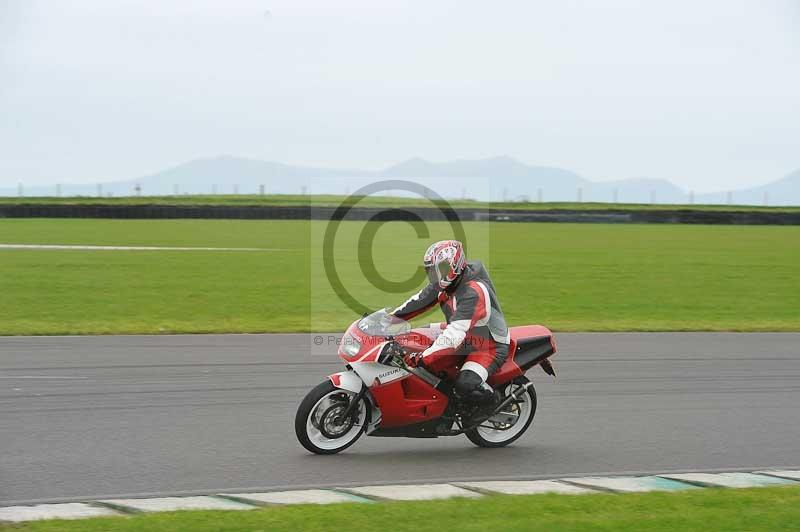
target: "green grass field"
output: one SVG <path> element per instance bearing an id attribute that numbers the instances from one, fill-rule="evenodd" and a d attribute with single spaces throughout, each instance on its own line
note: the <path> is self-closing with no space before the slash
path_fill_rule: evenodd
<path id="1" fill-rule="evenodd" d="M 176 532 L 311 531 L 328 532 L 341 529 L 349 532 L 390 531 L 437 532 L 448 530 L 464 532 L 493 530 L 506 532 L 523 531 L 570 532 L 583 531 L 658 531 L 747 532 L 800 530 L 800 488 L 781 487 L 732 490 L 712 489 L 669 493 L 508 496 L 486 497 L 480 500 L 458 499 L 423 502 L 399 502 L 372 504 L 344 504 L 325 506 L 308 505 L 270 508 L 248 511 L 189 511 L 126 517 L 103 518 L 75 521 L 45 521 L 19 525 L 0 525 L 0 530 L 27 532 L 142 532 L 147 531 Z"/>
<path id="2" fill-rule="evenodd" d="M 228 205 L 235 206 L 256 205 L 299 206 L 303 205 L 326 206 L 337 206 L 345 200 L 346 196 L 330 195 L 197 195 L 122 197 L 0 197 L 0 204 L 51 204 L 106 205 Z M 454 199 L 445 202 L 453 208 L 518 209 L 527 210 L 618 210 L 622 211 L 639 210 L 680 210 L 703 211 L 767 212 L 800 212 L 800 206 L 785 206 L 717 205 L 603 203 L 595 202 L 488 202 Z M 410 198 L 379 196 L 351 197 L 349 201 L 356 202 L 361 206 L 377 206 L 396 207 L 411 206 L 426 207 L 431 205 L 430 201 L 420 198 Z"/>
<path id="3" fill-rule="evenodd" d="M 270 250 L 245 252 L 167 251 L 0 250 L 0 334 L 58 334 L 202 332 L 288 332 L 341 330 L 356 317 L 337 297 L 326 280 L 322 266 L 322 221 L 0 219 L 0 244 L 67 244 L 149 246 L 258 247 Z M 800 226 L 729 226 L 466 223 L 468 253 L 485 261 L 492 272 L 509 324 L 543 323 L 558 331 L 800 331 Z M 377 270 L 396 283 L 413 273 L 428 242 L 453 235 L 445 223 L 427 223 L 428 234 L 420 239 L 409 223 L 388 223 L 377 228 L 373 248 Z M 343 282 L 356 298 L 372 308 L 400 304 L 412 289 L 391 293 L 373 288 L 358 265 L 358 241 L 364 223 L 344 222 L 337 236 L 334 257 Z"/>

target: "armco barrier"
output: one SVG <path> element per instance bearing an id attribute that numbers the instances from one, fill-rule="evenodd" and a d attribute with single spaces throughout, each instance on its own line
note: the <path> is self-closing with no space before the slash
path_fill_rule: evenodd
<path id="1" fill-rule="evenodd" d="M 563 223 L 639 223 L 755 225 L 800 225 L 800 212 L 775 212 L 753 211 L 749 212 L 684 210 L 548 210 L 440 209 L 436 207 L 400 207 L 396 208 L 354 207 L 347 212 L 346 219 L 361 220 L 405 221 L 419 220 L 432 221 L 443 221 L 456 216 L 463 221 L 542 222 Z M 342 217 L 336 207 L 306 206 L 237 206 L 215 205 L 135 205 L 25 204 L 2 204 L 0 208 L 0 218 L 94 218 L 117 219 L 197 219 L 328 220 Z"/>

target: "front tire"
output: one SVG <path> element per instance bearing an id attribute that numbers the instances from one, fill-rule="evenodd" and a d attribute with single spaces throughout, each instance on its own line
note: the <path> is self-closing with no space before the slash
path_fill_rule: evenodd
<path id="1" fill-rule="evenodd" d="M 465 433 L 468 439 L 477 446 L 487 448 L 497 448 L 506 446 L 514 442 L 524 434 L 531 424 L 535 416 L 537 405 L 537 397 L 535 389 L 528 379 L 524 377 L 520 377 L 512 382 L 504 391 L 504 398 L 520 386 L 528 386 L 526 391 L 520 398 L 519 403 L 511 405 L 505 409 L 517 414 L 517 420 L 513 424 L 493 422 L 489 420 L 483 423 L 478 427 Z"/>
<path id="2" fill-rule="evenodd" d="M 334 454 L 342 451 L 354 444 L 363 433 L 367 422 L 368 408 L 363 396 L 349 419 L 341 420 L 337 415 L 343 413 L 350 401 L 355 397 L 354 393 L 335 387 L 330 380 L 326 380 L 308 393 L 299 406 L 295 420 L 295 430 L 298 440 L 305 449 L 316 454 Z"/>

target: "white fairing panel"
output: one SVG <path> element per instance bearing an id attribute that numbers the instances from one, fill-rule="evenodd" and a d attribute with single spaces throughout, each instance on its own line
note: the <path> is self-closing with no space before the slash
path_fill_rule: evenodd
<path id="1" fill-rule="evenodd" d="M 370 388 L 374 384 L 385 384 L 405 377 L 410 374 L 405 370 L 394 366 L 386 365 L 375 362 L 355 362 L 350 365 L 365 384 Z M 378 383 L 374 382 L 378 378 Z"/>
<path id="2" fill-rule="evenodd" d="M 330 375 L 329 378 L 333 384 L 339 388 L 353 393 L 357 393 L 362 389 L 363 381 L 355 371 L 351 370 Z M 368 424 L 364 431 L 368 434 L 372 433 L 379 425 L 382 419 L 382 414 L 379 408 L 369 393 L 365 397 L 369 404 Z M 362 366 L 368 364 L 380 366 L 380 364 L 370 363 L 361 363 Z"/>
<path id="3" fill-rule="evenodd" d="M 361 389 L 363 385 L 363 381 L 353 370 L 336 373 L 328 377 L 333 384 L 339 388 L 355 393 L 358 393 Z"/>

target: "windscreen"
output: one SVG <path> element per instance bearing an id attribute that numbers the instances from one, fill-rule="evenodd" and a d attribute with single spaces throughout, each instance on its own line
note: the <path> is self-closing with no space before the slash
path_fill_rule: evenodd
<path id="1" fill-rule="evenodd" d="M 410 323 L 389 313 L 388 309 L 382 309 L 371 314 L 361 319 L 358 323 L 358 328 L 367 335 L 376 336 L 394 336 L 408 332 L 411 328 Z"/>

